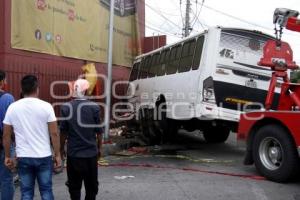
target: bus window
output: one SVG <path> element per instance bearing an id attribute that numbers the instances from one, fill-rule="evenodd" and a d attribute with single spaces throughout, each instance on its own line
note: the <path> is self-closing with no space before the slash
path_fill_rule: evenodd
<path id="1" fill-rule="evenodd" d="M 197 70 L 199 67 L 202 54 L 204 40 L 204 36 L 200 36 L 197 40 L 195 52 L 192 68 L 193 70 Z"/>
<path id="2" fill-rule="evenodd" d="M 143 71 L 142 73 L 143 69 L 143 68 L 145 61 L 144 57 L 141 61 L 139 68 L 138 79 L 141 79 L 142 75 Z"/>
<path id="3" fill-rule="evenodd" d="M 176 73 L 178 68 L 181 55 L 181 45 L 177 45 L 179 46 L 176 46 L 171 49 L 171 53 L 170 54 L 168 63 L 166 67 L 166 70 L 167 74 L 172 74 Z"/>
<path id="4" fill-rule="evenodd" d="M 179 72 L 185 72 L 190 70 L 193 62 L 193 58 L 195 47 L 196 41 L 194 40 L 189 41 L 185 42 L 182 48 L 182 54 L 180 62 Z"/>
<path id="5" fill-rule="evenodd" d="M 152 56 L 150 67 L 149 65 L 148 77 L 155 77 L 157 73 L 157 70 L 159 62 L 160 53 L 157 53 Z"/>
<path id="6" fill-rule="evenodd" d="M 165 75 L 166 71 L 166 59 L 168 54 L 169 56 L 168 52 L 170 52 L 169 48 L 168 50 L 165 50 L 161 53 L 159 61 L 159 64 L 157 72 L 157 76 L 161 76 Z"/>
<path id="7" fill-rule="evenodd" d="M 148 76 L 148 74 L 149 68 L 151 64 L 152 57 L 153 56 L 149 55 L 145 58 L 145 66 L 144 71 L 145 69 L 145 74 L 144 75 L 146 79 Z"/>
<path id="8" fill-rule="evenodd" d="M 143 59 L 140 67 L 139 79 L 142 79 L 147 78 L 147 72 L 148 70 L 147 65 L 150 59 L 150 56 L 147 56 L 147 57 Z"/>
<path id="9" fill-rule="evenodd" d="M 133 81 L 137 79 L 138 75 L 139 68 L 140 64 L 140 62 L 136 63 L 133 65 L 132 72 L 131 72 L 129 81 Z"/>
<path id="10" fill-rule="evenodd" d="M 222 32 L 220 42 L 220 51 L 219 55 L 226 58 L 230 59 L 239 60 L 244 59 L 241 55 L 245 55 L 245 53 L 260 57 L 263 53 L 263 48 L 266 41 L 270 39 L 274 39 L 269 36 L 257 33 L 246 32 L 242 31 L 234 30 L 222 30 Z M 237 52 L 243 52 L 243 54 L 241 53 L 234 53 Z"/>

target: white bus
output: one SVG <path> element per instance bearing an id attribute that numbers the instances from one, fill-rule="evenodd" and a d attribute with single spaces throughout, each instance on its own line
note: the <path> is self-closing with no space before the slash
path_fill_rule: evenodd
<path id="1" fill-rule="evenodd" d="M 257 65 L 262 55 L 265 42 L 270 39 L 275 39 L 271 36 L 257 31 L 240 29 L 216 27 L 199 34 L 139 56 L 135 59 L 130 77 L 130 86 L 127 92 L 129 96 L 129 102 L 134 105 L 136 118 L 141 127 L 143 135 L 150 143 L 156 143 L 162 138 L 172 138 L 177 133 L 177 129 L 181 127 L 189 131 L 199 130 L 203 132 L 205 140 L 209 142 L 223 142 L 227 139 L 230 132 L 236 130 L 237 124 L 241 111 L 246 108 L 261 108 L 257 103 L 263 104 L 267 93 L 271 73 L 269 69 Z M 275 96 L 274 107 L 278 99 Z"/>

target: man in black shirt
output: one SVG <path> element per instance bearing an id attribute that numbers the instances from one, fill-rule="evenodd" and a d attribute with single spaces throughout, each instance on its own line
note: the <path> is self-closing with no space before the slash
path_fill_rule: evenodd
<path id="1" fill-rule="evenodd" d="M 62 153 L 66 139 L 67 141 L 67 171 L 69 192 L 72 200 L 80 200 L 81 196 L 81 192 L 82 182 L 84 182 L 86 193 L 85 200 L 95 200 L 98 190 L 98 166 L 97 161 L 100 154 L 102 135 L 102 128 L 100 128 L 100 107 L 95 103 L 86 99 L 85 94 L 89 86 L 88 80 L 78 79 L 74 84 L 74 99 L 61 107 L 61 117 L 65 120 L 62 120 L 60 125 L 61 137 L 61 143 Z"/>

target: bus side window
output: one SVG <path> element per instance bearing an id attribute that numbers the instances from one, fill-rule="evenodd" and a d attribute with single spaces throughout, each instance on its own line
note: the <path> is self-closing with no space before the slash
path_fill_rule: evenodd
<path id="1" fill-rule="evenodd" d="M 137 79 L 138 77 L 138 73 L 140 62 L 136 63 L 133 65 L 132 71 L 130 75 L 129 81 L 133 81 Z"/>
<path id="2" fill-rule="evenodd" d="M 167 74 L 172 74 L 176 73 L 179 66 L 179 63 L 181 55 L 181 45 L 177 46 L 176 46 L 171 49 L 171 51 L 168 64 L 167 63 L 166 70 Z"/>
<path id="3" fill-rule="evenodd" d="M 150 55 L 148 55 L 145 60 L 145 64 L 144 73 L 145 78 L 146 78 L 150 75 L 148 73 L 150 65 L 151 65 L 152 56 Z"/>
<path id="4" fill-rule="evenodd" d="M 166 53 L 167 51 L 165 50 L 161 52 L 159 60 L 159 63 L 157 67 L 157 76 L 161 76 L 165 75 L 165 70 L 166 72 L 165 67 L 165 61 Z"/>
<path id="5" fill-rule="evenodd" d="M 202 54 L 203 49 L 204 37 L 205 36 L 200 36 L 197 40 L 195 52 L 192 68 L 193 70 L 197 70 L 199 67 Z"/>
<path id="6" fill-rule="evenodd" d="M 196 41 L 194 40 L 190 41 L 188 41 L 184 43 L 182 50 L 182 56 L 180 62 L 179 72 L 185 72 L 190 70 L 193 62 L 193 58 L 195 47 L 195 45 Z"/>
<path id="7" fill-rule="evenodd" d="M 144 60 L 143 57 L 140 63 L 138 77 L 138 79 L 141 79 L 144 62 Z"/>
<path id="8" fill-rule="evenodd" d="M 157 73 L 157 66 L 159 62 L 159 59 L 160 53 L 157 53 L 152 56 L 150 67 L 149 65 L 148 77 L 155 77 Z"/>
<path id="9" fill-rule="evenodd" d="M 147 61 L 146 58 L 143 58 L 143 59 L 140 66 L 139 79 L 143 79 L 147 77 L 146 62 Z"/>

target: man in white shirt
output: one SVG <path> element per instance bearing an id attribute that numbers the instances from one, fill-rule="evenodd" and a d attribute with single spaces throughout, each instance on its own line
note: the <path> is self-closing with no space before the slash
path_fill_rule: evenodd
<path id="1" fill-rule="evenodd" d="M 34 190 L 35 180 L 37 179 L 42 200 L 54 200 L 52 189 L 52 178 L 53 164 L 50 137 L 51 139 L 54 151 L 54 167 L 59 168 L 61 164 L 60 148 L 59 143 L 59 136 L 57 127 L 57 123 L 54 111 L 50 103 L 40 100 L 38 97 L 38 79 L 33 75 L 27 75 L 21 80 L 22 91 L 24 98 L 13 103 L 8 109 L 5 118 L 3 122 L 4 126 L 3 141 L 5 152 L 5 165 L 11 169 L 13 166 L 13 162 L 10 156 L 9 150 L 11 142 L 11 135 L 14 134 L 16 142 L 16 155 L 18 159 L 18 171 L 21 182 L 21 186 L 22 200 L 32 200 L 34 196 Z"/>

